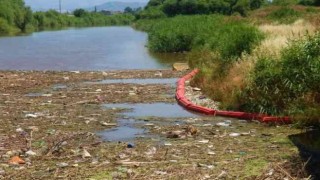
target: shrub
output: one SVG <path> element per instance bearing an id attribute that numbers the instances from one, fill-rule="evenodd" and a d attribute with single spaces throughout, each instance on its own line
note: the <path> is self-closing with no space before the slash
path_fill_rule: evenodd
<path id="1" fill-rule="evenodd" d="M 298 19 L 300 16 L 301 18 L 301 13 L 291 8 L 287 7 L 283 7 L 279 9 L 274 11 L 268 15 L 268 18 L 274 21 L 279 21 L 277 22 L 288 24 L 292 23 Z"/>
<path id="2" fill-rule="evenodd" d="M 10 34 L 12 29 L 5 19 L 4 19 L 0 17 L 0 35 Z"/>
<path id="3" fill-rule="evenodd" d="M 281 59 L 271 59 L 265 58 L 259 59 L 253 72 L 251 84 L 243 94 L 243 98 L 249 100 L 243 106 L 244 110 L 265 112 L 272 114 L 287 114 L 299 117 L 300 119 L 319 121 L 319 116 L 315 117 L 316 111 L 320 112 L 320 32 L 313 36 L 307 36 L 304 40 L 292 41 L 290 45 L 282 51 Z"/>

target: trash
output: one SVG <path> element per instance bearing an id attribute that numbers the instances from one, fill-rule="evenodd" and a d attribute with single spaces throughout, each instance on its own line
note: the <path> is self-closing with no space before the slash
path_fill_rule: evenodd
<path id="1" fill-rule="evenodd" d="M 167 138 L 180 138 L 181 134 L 182 136 L 183 131 L 171 131 L 167 133 Z"/>
<path id="2" fill-rule="evenodd" d="M 18 156 L 16 156 L 12 157 L 9 161 L 9 164 L 17 165 L 20 164 L 25 164 L 25 161 Z"/>
<path id="3" fill-rule="evenodd" d="M 205 139 L 203 140 L 197 141 L 200 143 L 201 143 L 205 144 L 209 142 L 210 141 Z"/>
<path id="4" fill-rule="evenodd" d="M 51 94 L 43 94 L 40 96 L 45 97 L 51 97 L 53 95 Z"/>
<path id="5" fill-rule="evenodd" d="M 156 76 L 162 77 L 162 72 L 158 71 L 160 72 L 156 72 L 155 75 Z"/>
<path id="6" fill-rule="evenodd" d="M 226 176 L 227 175 L 226 171 L 222 171 L 217 177 L 216 179 L 220 179 Z"/>
<path id="7" fill-rule="evenodd" d="M 199 166 L 197 167 L 204 167 L 209 169 L 213 169 L 214 167 L 214 165 L 208 165 L 200 163 L 196 164 Z"/>
<path id="8" fill-rule="evenodd" d="M 189 125 L 186 129 L 186 133 L 189 134 L 194 135 L 198 133 L 198 129 L 191 125 Z"/>
<path id="9" fill-rule="evenodd" d="M 134 144 L 132 143 L 128 143 L 127 146 L 127 148 L 134 148 Z"/>
<path id="10" fill-rule="evenodd" d="M 241 133 L 242 136 L 246 136 L 250 135 L 250 132 L 244 132 L 246 133 Z"/>
<path id="11" fill-rule="evenodd" d="M 94 165 L 99 163 L 98 159 L 96 158 L 92 159 L 91 165 L 92 163 Z"/>
<path id="12" fill-rule="evenodd" d="M 26 114 L 25 117 L 28 118 L 36 118 L 39 117 L 35 114 Z"/>
<path id="13" fill-rule="evenodd" d="M 121 159 L 124 159 L 128 157 L 126 154 L 122 153 L 117 156 Z"/>
<path id="14" fill-rule="evenodd" d="M 224 127 L 229 127 L 231 125 L 228 123 L 224 122 L 220 122 L 215 125 L 219 126 Z"/>
<path id="15" fill-rule="evenodd" d="M 104 122 L 100 122 L 101 125 L 106 126 L 117 126 L 117 124 L 115 123 L 110 123 Z"/>
<path id="16" fill-rule="evenodd" d="M 206 154 L 211 155 L 215 155 L 216 153 L 212 151 L 208 151 L 208 153 Z"/>
<path id="17" fill-rule="evenodd" d="M 164 145 L 167 146 L 172 146 L 172 144 L 167 142 L 165 142 Z"/>
<path id="18" fill-rule="evenodd" d="M 137 93 L 130 91 L 132 92 L 129 92 L 130 97 L 131 96 L 135 96 L 136 94 Z"/>
<path id="19" fill-rule="evenodd" d="M 169 162 L 175 163 L 179 162 L 176 160 L 169 160 Z"/>
<path id="20" fill-rule="evenodd" d="M 102 92 L 102 89 L 97 89 L 96 92 Z"/>
<path id="21" fill-rule="evenodd" d="M 270 169 L 268 173 L 265 175 L 269 176 L 272 176 L 274 173 L 274 169 Z"/>
<path id="22" fill-rule="evenodd" d="M 104 97 L 99 95 L 97 95 L 96 98 L 96 100 L 100 102 L 104 101 Z"/>
<path id="23" fill-rule="evenodd" d="M 155 148 L 157 147 L 153 147 L 151 148 L 146 152 L 145 153 L 148 157 L 152 157 L 155 153 L 156 154 L 157 149 Z"/>
<path id="24" fill-rule="evenodd" d="M 63 79 L 66 81 L 71 79 L 68 77 L 63 77 Z"/>
<path id="25" fill-rule="evenodd" d="M 206 99 L 206 96 L 199 96 L 199 99 Z"/>
<path id="26" fill-rule="evenodd" d="M 28 129 L 26 130 L 31 131 L 35 131 L 35 132 L 39 131 L 39 128 L 36 126 L 30 126 L 26 128 Z"/>
<path id="27" fill-rule="evenodd" d="M 1 168 L 0 169 L 0 175 L 5 175 L 5 171 Z"/>
<path id="28" fill-rule="evenodd" d="M 77 164 L 73 164 L 72 167 L 78 167 L 80 165 Z"/>
<path id="29" fill-rule="evenodd" d="M 154 126 L 154 124 L 152 123 L 149 123 L 145 124 L 145 126 Z"/>
<path id="30" fill-rule="evenodd" d="M 21 128 L 17 128 L 16 131 L 17 133 L 21 133 L 25 131 Z"/>
<path id="31" fill-rule="evenodd" d="M 155 171 L 154 173 L 157 175 L 166 175 L 167 173 L 168 172 L 160 171 Z"/>
<path id="32" fill-rule="evenodd" d="M 64 168 L 69 166 L 69 164 L 64 162 L 60 163 L 57 163 L 56 165 L 61 168 Z"/>
<path id="33" fill-rule="evenodd" d="M 31 150 L 30 150 L 25 153 L 25 154 L 29 156 L 36 156 L 36 153 Z"/>
<path id="34" fill-rule="evenodd" d="M 90 153 L 85 149 L 83 149 L 82 156 L 82 158 L 91 158 L 92 157 Z"/>
<path id="35" fill-rule="evenodd" d="M 201 91 L 201 89 L 196 87 L 192 88 L 194 91 Z"/>
<path id="36" fill-rule="evenodd" d="M 241 135 L 240 133 L 232 133 L 228 135 L 231 137 L 237 137 Z"/>

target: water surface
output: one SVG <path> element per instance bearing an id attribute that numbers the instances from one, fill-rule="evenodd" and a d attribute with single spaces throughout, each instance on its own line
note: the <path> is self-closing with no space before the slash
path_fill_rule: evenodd
<path id="1" fill-rule="evenodd" d="M 108 79 L 100 81 L 92 82 L 86 82 L 86 84 L 168 84 L 175 85 L 175 84 L 178 80 L 178 78 L 167 78 L 155 79 L 151 78 L 149 79 Z"/>
<path id="2" fill-rule="evenodd" d="M 147 41 L 147 33 L 137 31 L 129 27 L 123 27 L 104 27 L 82 28 L 74 28 L 58 31 L 47 31 L 34 33 L 28 36 L 6 37 L 0 38 L 0 69 L 3 70 L 89 70 L 112 70 L 135 69 L 156 69 L 169 68 L 173 61 L 175 61 L 175 55 L 170 55 L 170 58 L 166 57 L 157 57 L 150 54 L 145 46 Z"/>
<path id="3" fill-rule="evenodd" d="M 189 117 L 196 117 L 200 115 L 198 114 L 192 113 L 186 110 L 182 107 L 175 103 L 176 104 L 159 103 L 145 104 L 142 103 L 138 104 L 104 104 L 103 106 L 106 108 L 118 108 L 129 109 L 131 110 L 121 113 L 122 114 L 129 117 L 162 117 L 168 118 Z"/>

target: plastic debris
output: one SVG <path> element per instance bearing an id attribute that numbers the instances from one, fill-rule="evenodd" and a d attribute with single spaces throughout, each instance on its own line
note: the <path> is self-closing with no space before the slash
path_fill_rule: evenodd
<path id="1" fill-rule="evenodd" d="M 36 156 L 37 154 L 31 150 L 30 150 L 25 153 L 25 154 L 29 156 Z"/>
<path id="2" fill-rule="evenodd" d="M 25 164 L 25 161 L 18 156 L 16 156 L 12 157 L 9 161 L 9 164 L 17 165 L 20 164 Z"/>
<path id="3" fill-rule="evenodd" d="M 203 140 L 201 140 L 197 142 L 205 144 L 209 142 L 209 140 L 205 139 Z"/>
<path id="4" fill-rule="evenodd" d="M 134 148 L 135 145 L 132 143 L 128 143 L 127 146 L 127 148 Z"/>
<path id="5" fill-rule="evenodd" d="M 90 153 L 85 149 L 83 149 L 82 156 L 82 158 L 91 158 L 92 157 Z"/>
<path id="6" fill-rule="evenodd" d="M 28 118 L 37 118 L 39 116 L 35 114 L 26 114 L 25 117 Z"/>
<path id="7" fill-rule="evenodd" d="M 64 168 L 69 166 L 69 164 L 64 162 L 60 162 L 62 163 L 57 163 L 56 165 L 61 168 Z"/>
<path id="8" fill-rule="evenodd" d="M 157 150 L 156 147 L 154 147 L 150 148 L 147 152 L 144 153 L 149 157 L 152 157 L 155 153 L 156 155 Z"/>
<path id="9" fill-rule="evenodd" d="M 16 131 L 16 132 L 21 133 L 25 131 L 21 128 L 17 128 Z"/>
<path id="10" fill-rule="evenodd" d="M 229 127 L 231 125 L 228 123 L 224 122 L 220 122 L 215 125 L 219 126 L 224 127 Z"/>
<path id="11" fill-rule="evenodd" d="M 109 123 L 105 122 L 101 122 L 100 121 L 101 125 L 106 126 L 117 126 L 117 124 L 115 123 Z"/>
<path id="12" fill-rule="evenodd" d="M 167 175 L 167 172 L 161 171 L 155 171 L 154 173 L 157 175 Z"/>
<path id="13" fill-rule="evenodd" d="M 228 135 L 231 137 L 237 137 L 241 135 L 240 133 L 232 133 Z"/>

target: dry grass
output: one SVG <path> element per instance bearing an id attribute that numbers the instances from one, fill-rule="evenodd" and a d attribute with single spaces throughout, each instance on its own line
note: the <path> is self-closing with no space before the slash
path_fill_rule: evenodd
<path id="1" fill-rule="evenodd" d="M 289 25 L 281 24 L 273 25 L 275 24 L 267 24 L 259 26 L 259 29 L 267 35 L 267 38 L 257 47 L 252 56 L 256 56 L 256 57 L 261 55 L 266 56 L 264 55 L 273 56 L 278 56 L 281 50 L 282 49 L 287 46 L 289 40 L 291 40 L 303 37 L 304 35 L 308 34 L 312 35 L 316 31 L 316 27 L 309 23 L 301 19 L 299 20 L 298 20 L 294 23 Z"/>

